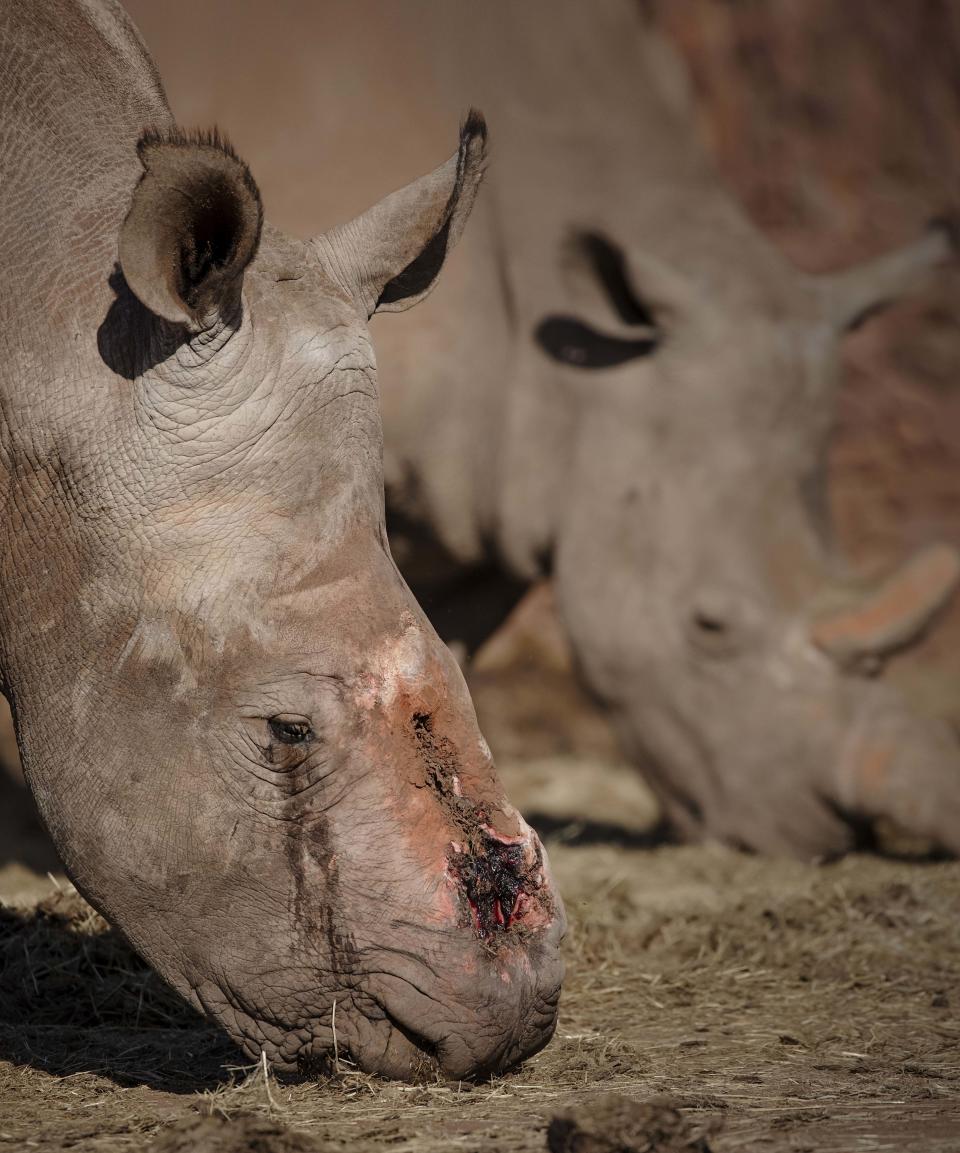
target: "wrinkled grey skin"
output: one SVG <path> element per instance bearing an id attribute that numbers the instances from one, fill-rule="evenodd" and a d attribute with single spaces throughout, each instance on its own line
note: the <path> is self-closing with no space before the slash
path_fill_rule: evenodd
<path id="1" fill-rule="evenodd" d="M 291 1071 L 330 1051 L 334 1010 L 338 1051 L 364 1069 L 407 1078 L 435 1057 L 445 1075 L 461 1078 L 505 1067 L 542 1046 L 554 1030 L 564 915 L 537 840 L 503 796 L 459 671 L 396 571 L 385 539 L 377 378 L 366 321 L 374 310 L 404 308 L 424 294 L 468 215 L 482 170 L 482 121 L 468 120 L 455 158 L 343 227 L 303 244 L 266 229 L 258 249 L 260 199 L 245 166 L 216 141 L 177 135 L 155 71 L 122 9 L 92 0 L 16 0 L 0 9 L 0 483 L 3 493 L 0 649 L 4 689 L 12 703 L 26 776 L 71 877 L 173 986 L 225 1027 L 249 1054 Z"/>
<path id="2" fill-rule="evenodd" d="M 885 658 L 933 624 L 960 576 L 957 549 L 941 546 L 914 560 L 862 604 L 830 550 L 820 486 L 833 411 L 840 341 L 872 309 L 918 286 L 950 252 L 946 235 L 936 231 L 874 264 L 830 277 L 803 276 L 768 245 L 726 195 L 700 148 L 680 65 L 645 26 L 637 3 L 494 2 L 435 5 L 438 41 L 462 48 L 448 81 L 480 92 L 496 129 L 496 161 L 481 216 L 452 268 L 445 295 L 388 334 L 382 347 L 388 510 L 397 560 L 440 631 L 474 648 L 533 579 L 552 572 L 560 613 L 585 682 L 602 702 L 676 828 L 686 837 L 712 836 L 753 849 L 811 857 L 845 851 L 872 819 L 882 815 L 950 850 L 960 850 L 960 746 L 945 722 L 916 715 L 879 674 Z M 621 363 L 589 368 L 607 353 Z"/>

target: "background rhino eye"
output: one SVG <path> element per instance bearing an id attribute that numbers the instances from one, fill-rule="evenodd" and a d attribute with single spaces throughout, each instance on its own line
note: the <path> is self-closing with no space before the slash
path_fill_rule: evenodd
<path id="1" fill-rule="evenodd" d="M 572 316 L 550 316 L 541 321 L 534 330 L 534 340 L 549 356 L 558 361 L 579 367 L 592 369 L 612 367 L 653 352 L 658 343 L 656 335 L 650 333 L 634 338 L 614 337 L 597 331 Z"/>
<path id="2" fill-rule="evenodd" d="M 305 744 L 315 736 L 309 721 L 301 717 L 293 717 L 277 716 L 269 719 L 268 725 L 272 738 L 281 743 L 289 745 Z"/>

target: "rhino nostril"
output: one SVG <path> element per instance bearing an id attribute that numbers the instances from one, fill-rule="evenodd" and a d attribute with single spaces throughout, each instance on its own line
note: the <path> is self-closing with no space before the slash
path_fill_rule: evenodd
<path id="1" fill-rule="evenodd" d="M 695 611 L 693 615 L 693 624 L 698 631 L 704 634 L 714 636 L 722 636 L 726 634 L 728 630 L 727 623 L 715 616 L 703 611 Z"/>

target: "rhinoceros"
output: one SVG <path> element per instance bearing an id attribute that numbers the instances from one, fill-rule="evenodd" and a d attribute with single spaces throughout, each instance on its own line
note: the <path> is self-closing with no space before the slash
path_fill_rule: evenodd
<path id="1" fill-rule="evenodd" d="M 476 647 L 530 582 L 549 574 L 579 669 L 656 791 L 672 824 L 686 837 L 710 836 L 754 849 L 816 857 L 848 850 L 882 817 L 950 850 L 960 850 L 960 742 L 945 718 L 923 715 L 882 676 L 885 661 L 932 626 L 960 580 L 960 553 L 954 543 L 932 540 L 897 571 L 863 588 L 832 550 L 822 489 L 842 339 L 883 304 L 922 285 L 954 249 L 950 228 L 936 226 L 906 248 L 831 276 L 803 275 L 766 241 L 723 188 L 698 137 L 685 74 L 633 0 L 443 3 L 431 6 L 426 28 L 438 37 L 441 91 L 454 92 L 465 83 L 480 93 L 495 128 L 496 157 L 481 214 L 440 299 L 385 336 L 380 361 L 384 386 L 388 522 L 401 568 L 442 633 Z"/>
<path id="2" fill-rule="evenodd" d="M 333 1045 L 364 1069 L 407 1079 L 428 1063 L 455 1078 L 501 1069 L 544 1046 L 554 1028 L 562 971 L 563 912 L 541 844 L 504 796 L 459 669 L 415 602 L 392 560 L 384 525 L 381 423 L 368 321 L 373 313 L 402 310 L 425 296 L 469 215 L 484 165 L 485 127 L 479 113 L 467 116 L 453 158 L 349 222 L 301 242 L 264 225 L 259 191 L 247 166 L 216 132 L 186 133 L 175 124 L 155 69 L 132 22 L 113 0 L 17 0 L 0 8 L 0 429 L 3 497 L 0 655 L 27 780 L 75 885 L 179 992 L 223 1026 L 247 1054 L 289 1071 L 323 1061 Z"/>

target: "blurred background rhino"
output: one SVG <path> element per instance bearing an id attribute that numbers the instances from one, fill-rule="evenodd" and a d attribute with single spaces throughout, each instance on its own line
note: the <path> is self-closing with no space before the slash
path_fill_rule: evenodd
<path id="1" fill-rule="evenodd" d="M 621 748 L 642 766 L 673 826 L 688 836 L 711 834 L 752 847 L 814 855 L 848 848 L 869 818 L 889 816 L 935 842 L 957 848 L 960 777 L 951 729 L 960 715 L 960 607 L 951 595 L 960 529 L 960 328 L 955 267 L 914 277 L 947 254 L 943 240 L 920 240 L 930 219 L 957 211 L 960 194 L 960 13 L 948 3 L 681 0 L 483 7 L 431 0 L 326 0 L 322 5 L 128 0 L 184 125 L 218 122 L 258 173 L 270 220 L 301 236 L 345 218 L 358 199 L 374 199 L 431 165 L 468 103 L 481 104 L 491 122 L 492 166 L 477 225 L 452 260 L 444 297 L 376 327 L 386 428 L 388 493 L 396 558 L 438 627 L 466 658 L 483 725 L 499 758 L 517 769 L 511 790 L 544 818 L 652 826 L 655 808 L 621 764 Z M 24 840 L 30 812 L 19 796 L 5 810 L 12 827 L 0 852 L 45 865 L 42 840 Z M 643 499 L 626 520 L 608 514 L 630 495 L 632 466 L 640 488 L 670 487 L 669 500 Z M 694 346 L 685 366 L 656 375 L 665 354 Z M 729 445 L 746 446 L 744 467 L 724 468 Z M 906 244 L 907 262 L 869 263 Z M 868 275 L 811 277 L 868 266 Z M 842 379 L 834 392 L 832 362 L 842 356 Z M 859 322 L 908 289 L 909 298 Z M 602 450 L 611 434 L 629 447 Z"/>

